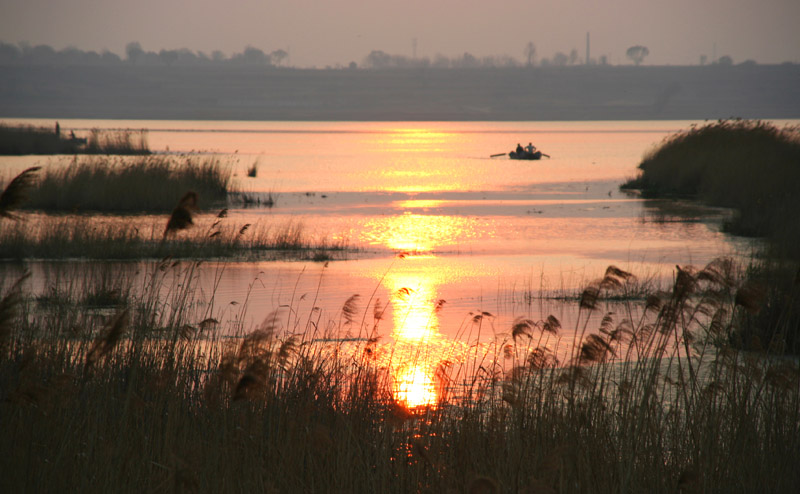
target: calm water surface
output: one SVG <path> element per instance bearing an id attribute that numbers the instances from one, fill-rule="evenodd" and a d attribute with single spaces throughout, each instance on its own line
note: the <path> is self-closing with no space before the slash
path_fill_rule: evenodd
<path id="1" fill-rule="evenodd" d="M 516 316 L 542 319 L 551 313 L 563 320 L 567 341 L 577 313 L 574 305 L 537 300 L 540 294 L 577 293 L 582 285 L 602 275 L 611 263 L 647 279 L 668 280 L 677 264 L 703 265 L 718 256 L 748 254 L 748 243 L 721 234 L 719 225 L 726 212 L 665 202 L 647 201 L 619 192 L 618 184 L 635 175 L 640 159 L 671 133 L 688 128 L 691 122 L 441 122 L 244 122 L 61 120 L 61 130 L 82 135 L 93 129 L 147 129 L 150 148 L 159 153 L 206 153 L 218 155 L 234 169 L 236 186 L 250 194 L 275 197 L 275 208 L 234 208 L 226 221 L 236 224 L 277 225 L 296 222 L 314 239 L 343 240 L 360 251 L 347 260 L 327 263 L 281 262 L 208 264 L 198 277 L 204 294 L 214 293 L 216 315 L 223 321 L 239 321 L 246 327 L 256 327 L 275 311 L 291 311 L 287 329 L 305 331 L 310 320 L 326 339 L 362 337 L 361 319 L 372 325 L 375 305 L 387 309 L 378 327 L 381 338 L 407 346 L 416 357 L 405 360 L 396 373 L 410 404 L 433 399 L 433 372 L 447 352 L 468 351 L 470 341 L 504 341 Z M 0 159 L 0 171 L 7 176 L 33 164 L 56 167 L 70 158 L 25 157 Z M 538 161 L 516 161 L 490 155 L 512 150 L 518 144 L 532 142 L 551 158 Z M 358 320 L 350 324 L 341 314 L 344 303 L 357 293 Z M 256 163 L 257 178 L 247 178 L 246 169 Z M 51 125 L 53 121 L 25 120 L 29 123 Z"/>

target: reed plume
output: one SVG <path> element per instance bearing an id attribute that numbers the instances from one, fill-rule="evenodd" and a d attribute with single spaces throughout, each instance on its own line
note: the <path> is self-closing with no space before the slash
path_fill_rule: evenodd
<path id="1" fill-rule="evenodd" d="M 42 168 L 37 166 L 28 168 L 11 180 L 0 195 L 0 217 L 15 219 L 15 216 L 11 214 L 11 211 L 17 208 L 27 197 L 27 191 L 33 184 L 36 178 L 36 172 Z"/>

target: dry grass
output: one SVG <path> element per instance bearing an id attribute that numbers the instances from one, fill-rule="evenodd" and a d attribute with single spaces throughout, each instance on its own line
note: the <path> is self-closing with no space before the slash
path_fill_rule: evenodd
<path id="1" fill-rule="evenodd" d="M 77 307 L 55 315 L 35 309 L 25 281 L 7 280 L 0 295 L 0 326 L 4 340 L 0 363 L 0 418 L 5 432 L 0 438 L 0 486 L 5 492 L 62 490 L 88 492 L 125 491 L 428 492 L 795 492 L 800 486 L 800 372 L 797 361 L 740 353 L 724 344 L 739 311 L 750 310 L 752 291 L 730 276 L 730 262 L 721 260 L 702 269 L 680 268 L 670 291 L 641 304 L 629 302 L 625 311 L 606 315 L 598 328 L 588 328 L 587 314 L 603 309 L 594 292 L 613 289 L 627 274 L 613 270 L 587 290 L 574 331 L 578 337 L 565 354 L 551 344 L 566 332 L 554 317 L 540 322 L 521 317 L 479 362 L 443 366 L 436 376 L 441 395 L 468 398 L 410 410 L 394 399 L 391 369 L 378 357 L 394 351 L 371 338 L 348 343 L 328 338 L 313 314 L 276 313 L 234 339 L 220 336 L 243 328 L 239 316 L 223 320 L 195 298 L 198 263 L 159 262 L 147 266 L 145 287 L 112 313 L 96 319 Z M 356 311 L 362 302 L 352 297 L 344 305 L 341 325 L 362 325 L 364 335 L 379 333 L 384 306 L 368 303 L 361 318 Z M 470 324 L 478 324 L 492 315 L 477 314 Z"/>

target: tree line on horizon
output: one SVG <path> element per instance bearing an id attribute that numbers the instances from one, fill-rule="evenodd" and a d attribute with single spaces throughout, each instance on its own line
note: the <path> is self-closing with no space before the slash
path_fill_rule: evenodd
<path id="1" fill-rule="evenodd" d="M 187 48 L 153 51 L 144 50 L 139 42 L 131 42 L 126 45 L 124 57 L 110 51 L 85 51 L 72 47 L 58 50 L 46 44 L 32 45 L 26 42 L 15 44 L 0 41 L 0 64 L 41 65 L 53 64 L 72 65 L 124 65 L 157 66 L 239 65 L 244 66 L 290 67 L 290 55 L 286 50 L 278 49 L 268 52 L 249 45 L 239 52 L 228 55 L 217 49 L 208 54 L 202 51 L 193 51 Z M 364 57 L 360 65 L 354 61 L 344 67 L 340 65 L 325 68 L 374 69 L 399 68 L 434 68 L 438 69 L 463 68 L 563 67 L 584 65 L 603 66 L 612 66 L 606 55 L 587 60 L 581 57 L 576 49 L 572 49 L 568 54 L 560 51 L 549 57 L 536 58 L 536 47 L 531 41 L 524 48 L 522 60 L 509 55 L 476 56 L 468 52 L 452 57 L 440 54 L 430 57 L 415 57 L 399 54 L 392 54 L 379 50 L 374 50 Z M 635 65 L 640 65 L 649 53 L 649 48 L 636 44 L 627 50 L 626 57 Z M 730 56 L 723 56 L 709 63 L 712 65 L 734 65 Z M 738 65 L 756 65 L 756 61 L 748 60 Z M 706 65 L 707 57 L 701 55 L 699 65 Z"/>

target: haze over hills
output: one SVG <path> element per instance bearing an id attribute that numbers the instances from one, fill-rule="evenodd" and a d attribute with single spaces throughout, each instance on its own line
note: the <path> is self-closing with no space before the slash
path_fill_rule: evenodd
<path id="1" fill-rule="evenodd" d="M 800 118 L 800 64 L 762 65 L 757 64 L 689 66 L 595 66 L 477 68 L 298 69 L 272 66 L 234 65 L 226 66 L 98 64 L 92 65 L 0 63 L 0 118 L 206 119 L 213 120 L 488 120 L 498 121 L 565 120 L 714 119 L 735 117 L 771 119 Z"/>

